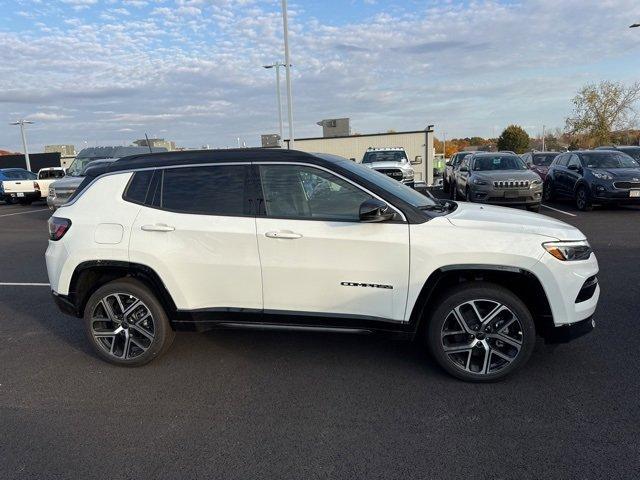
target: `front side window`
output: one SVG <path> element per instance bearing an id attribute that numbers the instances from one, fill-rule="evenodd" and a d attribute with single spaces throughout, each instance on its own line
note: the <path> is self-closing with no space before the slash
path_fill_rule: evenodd
<path id="1" fill-rule="evenodd" d="M 568 167 L 575 166 L 579 168 L 581 167 L 581 164 L 579 159 L 577 155 L 573 154 L 572 154 L 568 163 Z"/>
<path id="2" fill-rule="evenodd" d="M 165 169 L 162 177 L 160 208 L 177 212 L 226 216 L 239 216 L 252 214 L 249 210 L 249 201 L 245 202 L 245 190 L 248 167 L 244 165 L 220 165 L 218 166 L 203 166 Z"/>
<path id="3" fill-rule="evenodd" d="M 366 200 L 373 197 L 352 184 L 326 171 L 312 167 L 297 165 L 260 165 L 260 174 L 266 213 L 268 217 L 337 221 L 359 221 L 359 213 L 360 205 Z"/>

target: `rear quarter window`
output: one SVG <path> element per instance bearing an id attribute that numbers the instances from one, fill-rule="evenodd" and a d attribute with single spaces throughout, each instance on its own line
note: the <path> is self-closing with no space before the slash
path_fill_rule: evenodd
<path id="1" fill-rule="evenodd" d="M 152 169 L 147 171 L 139 171 L 134 173 L 127 187 L 123 198 L 128 201 L 136 203 L 145 203 L 153 174 Z"/>

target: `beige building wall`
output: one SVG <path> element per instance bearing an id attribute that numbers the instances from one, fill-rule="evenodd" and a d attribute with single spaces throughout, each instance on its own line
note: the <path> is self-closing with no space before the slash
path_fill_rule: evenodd
<path id="1" fill-rule="evenodd" d="M 365 152 L 370 147 L 378 148 L 389 147 L 403 147 L 411 162 L 419 155 L 422 159 L 422 163 L 414 166 L 417 181 L 424 181 L 428 184 L 433 184 L 433 161 L 434 157 L 433 146 L 433 131 L 419 131 L 415 132 L 406 132 L 358 135 L 345 137 L 323 138 L 295 139 L 294 149 L 312 153 L 325 153 L 337 155 L 356 161 L 361 162 Z"/>

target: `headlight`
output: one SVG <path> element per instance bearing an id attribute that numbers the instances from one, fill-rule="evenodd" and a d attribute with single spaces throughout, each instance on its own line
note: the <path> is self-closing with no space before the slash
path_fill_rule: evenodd
<path id="1" fill-rule="evenodd" d="M 606 180 L 613 180 L 613 177 L 607 173 L 603 172 L 592 172 L 595 177 L 599 179 Z"/>
<path id="2" fill-rule="evenodd" d="M 533 189 L 538 187 L 542 185 L 542 180 L 539 179 L 531 181 L 530 185 L 530 189 Z"/>
<path id="3" fill-rule="evenodd" d="M 474 178 L 473 180 L 473 184 L 478 185 L 487 185 L 487 182 L 485 180 L 477 179 L 479 178 Z"/>
<path id="4" fill-rule="evenodd" d="M 407 170 L 403 170 L 403 173 L 404 179 L 413 179 L 414 177 L 414 171 L 413 169 L 409 169 Z"/>
<path id="5" fill-rule="evenodd" d="M 589 258 L 592 252 L 592 250 L 588 242 L 585 240 L 583 241 L 548 242 L 542 244 L 543 247 L 552 255 L 559 260 L 564 261 L 574 261 L 585 260 Z"/>

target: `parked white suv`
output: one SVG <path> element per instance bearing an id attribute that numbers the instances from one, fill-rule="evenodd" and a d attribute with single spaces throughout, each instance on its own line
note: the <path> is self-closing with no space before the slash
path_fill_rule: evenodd
<path id="1" fill-rule="evenodd" d="M 599 294 L 598 264 L 583 234 L 572 226 L 537 214 L 474 204 L 439 203 L 371 169 L 339 157 L 282 150 L 246 149 L 153 154 L 124 158 L 101 169 L 93 169 L 72 198 L 49 221 L 50 240 L 45 258 L 54 298 L 63 311 L 82 318 L 89 340 L 99 356 L 116 364 L 143 365 L 167 350 L 177 330 L 251 326 L 338 330 L 352 332 L 385 331 L 424 339 L 436 360 L 450 373 L 464 380 L 487 381 L 501 378 L 522 366 L 530 356 L 537 333 L 549 341 L 564 341 L 590 331 Z"/>

